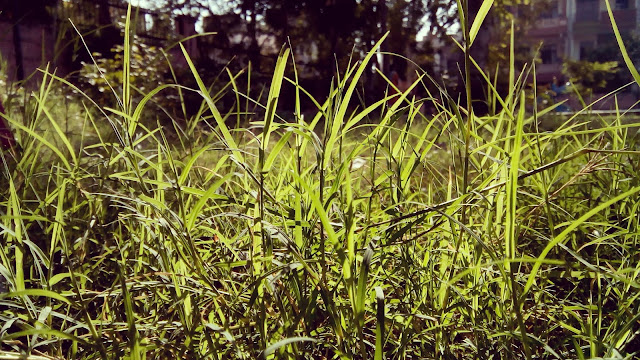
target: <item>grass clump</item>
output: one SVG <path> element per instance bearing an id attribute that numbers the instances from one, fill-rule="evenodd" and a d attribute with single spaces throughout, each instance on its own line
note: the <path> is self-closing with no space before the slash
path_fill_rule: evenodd
<path id="1" fill-rule="evenodd" d="M 184 52 L 198 87 L 161 86 L 134 103 L 128 74 L 126 42 L 120 107 L 104 108 L 85 100 L 81 128 L 95 136 L 72 140 L 58 123 L 50 86 L 62 80 L 46 72 L 40 89 L 32 94 L 33 110 L 23 119 L 7 114 L 23 146 L 20 157 L 3 154 L 3 186 L 0 190 L 1 227 L 0 274 L 9 289 L 0 296 L 0 358 L 140 358 L 405 358 L 632 358 L 639 347 L 638 250 L 640 191 L 635 123 L 625 123 L 623 113 L 594 128 L 579 118 L 569 119 L 551 133 L 538 130 L 552 108 L 527 111 L 527 89 L 512 65 L 508 94 L 491 93 L 501 110 L 483 117 L 445 95 L 432 116 L 419 111 L 429 100 L 413 98 L 410 90 L 386 97 L 370 106 L 354 108 L 358 83 L 376 49 L 336 78 L 326 100 L 308 99 L 316 105 L 314 117 L 305 119 L 300 104 L 308 95 L 298 84 L 293 55 L 285 48 L 279 56 L 265 104 L 252 100 L 236 86 L 242 74 L 229 74 L 229 85 L 238 99 L 231 109 L 220 109 Z M 201 110 L 181 132 L 140 120 L 154 110 L 153 98 L 177 90 L 197 93 L 203 98 Z M 292 117 L 280 118 L 277 106 L 283 84 L 295 85 L 296 106 Z M 251 128 L 229 128 L 230 118 L 251 115 Z M 238 110 L 240 105 L 252 103 L 262 111 Z M 422 74 L 412 88 L 428 80 Z M 478 33 L 474 25 L 466 39 Z M 378 122 L 363 121 L 379 115 Z"/>

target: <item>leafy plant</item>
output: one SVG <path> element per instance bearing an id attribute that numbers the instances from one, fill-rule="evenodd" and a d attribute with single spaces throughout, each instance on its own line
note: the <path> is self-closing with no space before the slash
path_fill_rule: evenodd
<path id="1" fill-rule="evenodd" d="M 124 48 L 121 44 L 112 49 L 109 57 L 99 53 L 93 53 L 94 63 L 84 63 L 78 78 L 84 92 L 99 103 L 108 104 L 113 98 L 112 89 L 121 89 L 123 82 Z M 170 74 L 170 60 L 160 48 L 146 44 L 141 41 L 135 41 L 131 48 L 130 70 L 128 80 L 138 94 L 146 94 L 167 81 Z"/>
<path id="2" fill-rule="evenodd" d="M 602 91 L 607 87 L 607 83 L 613 79 L 620 70 L 617 61 L 600 62 L 596 61 L 592 62 L 583 60 L 566 60 L 563 64 L 563 72 L 568 78 L 570 82 L 576 86 L 579 93 L 588 98 L 595 92 Z"/>

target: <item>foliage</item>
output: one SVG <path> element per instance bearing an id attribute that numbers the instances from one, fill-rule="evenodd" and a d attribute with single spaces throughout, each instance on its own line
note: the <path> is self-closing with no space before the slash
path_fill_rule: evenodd
<path id="1" fill-rule="evenodd" d="M 245 27 L 244 36 L 250 45 L 245 49 L 255 68 L 259 71 L 261 59 L 257 41 L 260 34 L 276 37 L 275 44 L 291 43 L 294 49 L 298 49 L 298 57 L 305 57 L 306 66 L 311 67 L 320 74 L 319 78 L 329 79 L 335 75 L 338 68 L 343 69 L 355 53 L 356 58 L 365 54 L 381 36 L 390 31 L 391 41 L 383 46 L 383 50 L 405 55 L 416 48 L 417 34 L 420 30 L 425 30 L 433 36 L 446 37 L 446 30 L 454 24 L 457 18 L 455 0 L 414 0 L 410 1 L 398 0 L 345 0 L 341 1 L 311 0 L 245 0 L 233 2 L 226 2 L 224 6 L 218 6 L 218 2 L 210 2 L 198 0 L 181 1 L 165 0 L 163 9 L 172 9 L 196 15 L 198 9 L 214 18 L 219 17 L 239 17 Z M 227 35 L 225 27 L 208 29 Z M 224 55 L 239 55 L 237 48 Z M 315 50 L 308 50 L 311 45 Z M 388 72 L 388 64 L 384 70 Z"/>
<path id="2" fill-rule="evenodd" d="M 59 2 L 59 0 L 36 0 L 26 1 L 4 0 L 0 0 L 0 18 L 6 18 L 16 23 L 34 22 L 48 24 L 52 20 L 51 15 L 51 11 Z"/>
<path id="3" fill-rule="evenodd" d="M 606 88 L 609 81 L 611 81 L 620 70 L 617 61 L 599 62 L 566 60 L 563 64 L 563 72 L 568 78 L 571 83 L 575 85 L 580 93 L 587 96 Z"/>
<path id="4" fill-rule="evenodd" d="M 602 41 L 602 44 L 586 52 L 584 60 L 586 61 L 603 63 L 616 62 L 619 64 L 624 64 L 624 60 L 618 48 L 614 37 L 612 36 L 610 41 Z M 607 92 L 613 91 L 633 81 L 633 77 L 626 71 L 618 71 L 607 79 L 607 83 L 603 90 Z M 634 33 L 623 33 L 622 38 L 631 59 L 638 59 L 640 55 L 640 37 Z"/>
<path id="5" fill-rule="evenodd" d="M 58 23 L 56 28 L 57 36 L 56 53 L 66 58 L 66 64 L 73 73 L 82 69 L 84 63 L 89 63 L 93 61 L 91 53 L 96 52 L 107 58 L 114 54 L 111 50 L 123 43 L 122 26 L 126 7 L 122 8 L 125 0 L 66 0 L 61 2 L 57 8 Z"/>
<path id="6" fill-rule="evenodd" d="M 482 70 L 497 80 L 495 85 L 499 93 L 504 95 L 511 91 L 508 73 L 512 66 L 522 70 L 526 64 L 529 64 L 533 54 L 532 48 L 538 45 L 526 41 L 526 34 L 541 13 L 549 9 L 553 2 L 549 0 L 532 1 L 526 0 L 496 0 L 491 2 L 491 7 L 483 23 L 483 30 L 479 32 L 472 45 L 469 54 Z M 458 91 L 474 100 L 474 111 L 479 114 L 495 113 L 495 109 L 502 105 L 495 103 L 484 77 L 477 70 L 471 69 L 469 79 L 458 78 Z M 490 1 L 478 0 L 468 0 L 463 2 L 469 9 L 469 24 L 474 21 L 482 6 Z M 518 39 L 517 46 L 511 47 L 511 39 Z M 466 88 L 470 88 L 470 94 L 465 94 Z M 467 87 L 466 82 L 471 82 L 471 86 Z"/>
<path id="7" fill-rule="evenodd" d="M 122 89 L 123 82 L 124 54 L 125 49 L 122 45 L 118 45 L 111 50 L 111 56 L 106 57 L 99 53 L 94 53 L 92 57 L 96 63 L 84 63 L 78 78 L 80 85 L 84 92 L 99 103 L 108 104 L 113 98 L 112 89 Z M 129 76 L 129 83 L 138 91 L 140 97 L 166 82 L 170 70 L 169 59 L 160 48 L 146 44 L 137 40 L 131 48 L 131 56 Z"/>
<path id="8" fill-rule="evenodd" d="M 498 64 L 504 69 L 508 68 L 508 64 L 510 60 L 509 50 L 511 33 L 513 30 L 515 39 L 526 39 L 526 32 L 530 30 L 541 14 L 549 9 L 549 7 L 556 4 L 549 0 L 536 1 L 522 0 L 499 0 L 494 2 L 491 12 L 491 18 L 487 22 L 491 27 L 484 29 L 484 36 L 490 34 L 491 38 L 489 45 L 487 69 L 495 69 Z M 516 47 L 516 62 L 521 65 L 527 62 L 531 57 L 531 51 L 529 46 L 524 46 L 520 47 Z M 528 44 L 535 47 L 538 44 Z"/>

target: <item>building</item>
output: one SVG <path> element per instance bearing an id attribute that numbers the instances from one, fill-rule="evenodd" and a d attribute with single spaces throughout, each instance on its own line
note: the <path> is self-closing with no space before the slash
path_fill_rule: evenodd
<path id="1" fill-rule="evenodd" d="M 562 73 L 562 62 L 566 59 L 577 60 L 584 59 L 590 50 L 602 45 L 609 44 L 615 40 L 608 13 L 605 0 L 554 0 L 549 11 L 545 12 L 536 22 L 534 28 L 528 31 L 529 41 L 542 44 L 539 55 L 542 62 L 536 68 L 539 82 L 549 82 L 553 77 Z M 622 33 L 629 32 L 637 29 L 640 24 L 640 0 L 610 0 L 610 2 L 617 25 Z"/>

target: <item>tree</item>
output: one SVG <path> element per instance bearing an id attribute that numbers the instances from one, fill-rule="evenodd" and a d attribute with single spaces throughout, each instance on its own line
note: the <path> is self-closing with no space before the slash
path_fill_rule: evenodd
<path id="1" fill-rule="evenodd" d="M 330 70 L 335 54 L 339 60 L 348 57 L 354 49 L 360 53 L 367 51 L 388 29 L 392 33 L 384 49 L 402 53 L 406 52 L 407 45 L 415 45 L 417 31 L 427 26 L 430 33 L 445 33 L 445 29 L 455 23 L 455 0 L 242 0 L 230 1 L 184 0 L 163 0 L 161 8 L 173 12 L 188 13 L 194 15 L 201 13 L 208 14 L 232 13 L 239 14 L 245 23 L 253 52 L 257 46 L 257 33 L 261 32 L 274 36 L 283 44 L 290 40 L 293 44 L 314 42 L 321 47 L 318 63 L 328 64 Z"/>
<path id="2" fill-rule="evenodd" d="M 310 82 L 310 86 L 318 90 L 315 94 L 325 93 L 331 79 L 350 61 L 356 61 L 369 51 L 375 43 L 389 30 L 390 35 L 381 50 L 420 59 L 422 67 L 434 57 L 430 47 L 419 48 L 417 38 L 419 31 L 428 32 L 433 36 L 446 37 L 446 30 L 454 24 L 457 16 L 455 0 L 236 0 L 232 1 L 212 0 L 156 0 L 157 11 L 163 11 L 173 17 L 177 14 L 208 17 L 204 23 L 206 32 L 218 32 L 214 37 L 209 35 L 198 40 L 203 53 L 207 54 L 197 65 L 204 71 L 212 75 L 219 72 L 226 62 L 219 60 L 237 58 L 231 66 L 244 66 L 246 58 L 253 64 L 253 71 L 264 72 L 266 82 L 276 56 L 279 44 L 291 43 L 297 60 L 303 59 L 304 69 L 300 75 Z M 406 63 L 398 57 L 387 56 L 382 64 L 382 71 L 389 77 L 392 65 L 400 74 L 405 75 Z M 271 49 L 264 46 L 265 40 L 270 40 Z"/>
<path id="3" fill-rule="evenodd" d="M 496 0 L 484 22 L 481 30 L 472 47 L 472 55 L 477 62 L 487 69 L 495 69 L 497 64 L 507 65 L 508 61 L 512 25 L 513 23 L 514 39 L 526 39 L 526 33 L 535 23 L 541 14 L 549 9 L 552 3 L 550 0 L 540 0 L 536 1 L 526 0 Z M 483 3 L 483 0 L 467 0 L 469 4 L 469 24 L 472 24 Z M 523 51 L 515 56 L 529 59 L 531 52 L 523 47 L 515 50 Z"/>
<path id="4" fill-rule="evenodd" d="M 471 56 L 488 75 L 497 70 L 503 74 L 496 77 L 498 81 L 497 88 L 499 92 L 506 93 L 508 84 L 508 77 L 506 73 L 509 69 L 510 43 L 512 32 L 515 39 L 526 39 L 526 33 L 533 25 L 541 13 L 548 10 L 551 4 L 551 0 L 495 0 L 491 9 L 484 21 L 481 29 L 470 50 Z M 476 69 L 472 67 L 471 72 L 472 92 L 471 96 L 474 101 L 474 111 L 479 114 L 487 113 L 490 109 L 487 100 L 487 88 L 485 80 Z M 530 63 L 534 61 L 529 46 L 517 46 L 515 50 L 515 58 L 516 66 L 520 67 L 525 63 Z M 467 0 L 469 12 L 469 27 L 473 22 L 483 4 L 483 0 Z"/>
<path id="5" fill-rule="evenodd" d="M 257 38 L 258 21 L 258 17 L 264 16 L 266 9 L 266 5 L 264 1 L 256 0 L 242 0 L 240 8 L 243 19 L 247 25 L 247 33 L 250 43 L 248 51 L 248 57 L 251 62 L 255 64 L 259 62 L 260 51 Z"/>
<path id="6" fill-rule="evenodd" d="M 123 38 L 117 24 L 121 19 L 112 16 L 112 9 L 119 9 L 122 14 L 126 13 L 127 6 L 123 0 L 65 0 L 60 3 L 61 12 L 64 16 L 60 21 L 60 30 L 67 41 L 75 45 L 71 55 L 72 60 L 72 70 L 81 70 L 82 64 L 92 62 L 91 57 L 84 45 L 88 48 L 91 53 L 98 53 L 102 56 L 108 57 L 112 56 L 111 49 L 122 43 Z M 76 28 L 80 33 L 82 40 L 76 31 Z M 73 28 L 67 18 L 73 23 Z"/>
<path id="7" fill-rule="evenodd" d="M 12 19 L 18 23 L 39 23 L 46 24 L 51 22 L 53 18 L 52 15 L 51 10 L 55 8 L 59 2 L 59 0 L 33 0 L 27 1 L 5 0 L 0 0 L 0 16 L 7 18 Z"/>
<path id="8" fill-rule="evenodd" d="M 602 45 L 588 51 L 582 61 L 584 66 L 601 68 L 603 63 L 609 63 L 613 62 L 624 65 L 624 58 L 612 33 L 610 41 L 602 41 Z M 630 72 L 623 66 L 617 68 L 612 72 L 608 72 L 605 83 L 598 89 L 605 92 L 613 91 L 628 84 L 634 80 Z M 634 32 L 622 33 L 622 38 L 629 56 L 632 59 L 636 62 L 636 68 L 640 57 L 640 36 Z M 571 68 L 573 64 L 566 64 Z M 575 80 L 579 80 L 577 76 Z"/>
<path id="9" fill-rule="evenodd" d="M 569 81 L 574 85 L 582 96 L 588 98 L 592 96 L 594 92 L 607 88 L 608 83 L 615 79 L 616 74 L 620 72 L 618 66 L 618 61 L 612 61 L 603 62 L 595 61 L 576 61 L 566 60 L 563 65 L 563 73 L 568 76 Z"/>

